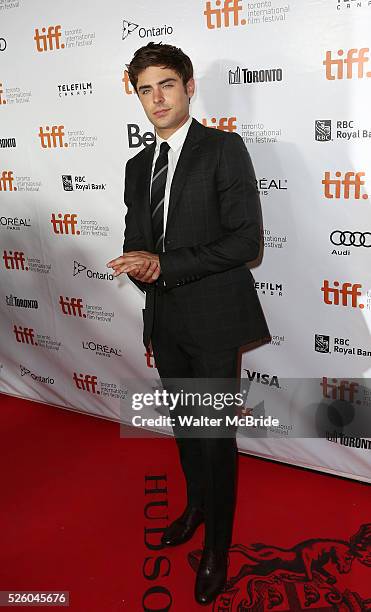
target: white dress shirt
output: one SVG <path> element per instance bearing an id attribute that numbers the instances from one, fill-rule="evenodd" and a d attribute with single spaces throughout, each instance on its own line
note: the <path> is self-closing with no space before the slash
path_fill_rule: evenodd
<path id="1" fill-rule="evenodd" d="M 190 116 L 187 121 L 166 140 L 162 138 L 156 133 L 156 145 L 153 160 L 150 186 L 152 183 L 152 179 L 155 165 L 160 149 L 161 142 L 167 142 L 169 146 L 168 157 L 168 165 L 164 201 L 164 235 L 165 235 L 168 212 L 169 204 L 170 192 L 172 181 L 180 154 L 190 126 L 193 118 Z"/>

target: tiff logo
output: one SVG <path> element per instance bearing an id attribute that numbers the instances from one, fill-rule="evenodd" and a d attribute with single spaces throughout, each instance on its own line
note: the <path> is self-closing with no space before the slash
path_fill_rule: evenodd
<path id="1" fill-rule="evenodd" d="M 73 374 L 73 379 L 77 388 L 80 390 L 86 391 L 95 394 L 99 395 L 100 391 L 97 388 L 97 376 L 93 375 L 85 374 L 80 373 L 79 376 L 75 371 Z"/>
<path id="2" fill-rule="evenodd" d="M 345 200 L 351 197 L 355 199 L 368 199 L 368 194 L 366 193 L 361 194 L 361 188 L 366 182 L 361 178 L 365 176 L 365 172 L 345 172 L 343 180 L 341 177 L 342 173 L 339 171 L 335 172 L 335 178 L 330 178 L 332 173 L 326 170 L 322 183 L 324 186 L 324 196 L 329 199 L 340 199 L 342 196 Z"/>
<path id="3" fill-rule="evenodd" d="M 34 346 L 37 346 L 37 342 L 35 342 L 35 334 L 34 329 L 20 326 L 14 325 L 13 329 L 16 339 L 17 342 L 25 344 L 30 344 Z"/>
<path id="4" fill-rule="evenodd" d="M 223 8 L 219 8 L 222 4 L 222 0 L 215 0 L 215 5 L 217 8 L 212 8 L 212 2 L 208 0 L 205 6 L 204 14 L 206 18 L 206 24 L 208 29 L 212 29 L 232 26 L 246 25 L 246 19 L 239 20 L 239 15 L 243 9 L 241 0 L 223 0 Z M 232 22 L 230 21 L 232 16 Z"/>
<path id="5" fill-rule="evenodd" d="M 68 147 L 68 143 L 63 141 L 64 131 L 64 125 L 55 126 L 55 125 L 51 127 L 51 132 L 49 126 L 45 126 L 45 130 L 41 125 L 38 135 L 40 139 L 40 143 L 42 148 L 59 148 Z"/>
<path id="6" fill-rule="evenodd" d="M 328 399 L 337 400 L 341 400 L 346 401 L 353 402 L 358 392 L 358 383 L 354 382 L 350 382 L 347 380 L 339 380 L 335 378 L 331 378 L 332 382 L 328 382 L 328 378 L 324 376 L 320 385 L 323 391 L 323 397 Z M 356 402 L 359 403 L 359 400 Z"/>
<path id="7" fill-rule="evenodd" d="M 357 283 L 344 282 L 339 289 L 340 283 L 334 280 L 332 288 L 329 284 L 329 281 L 325 279 L 321 288 L 324 302 L 329 305 L 344 306 L 350 306 L 353 308 L 364 308 L 364 303 L 358 303 L 358 299 L 362 294 L 360 290 L 363 286 L 361 284 Z M 351 298 L 349 303 L 349 297 Z"/>
<path id="8" fill-rule="evenodd" d="M 156 366 L 153 353 L 152 350 L 148 349 L 147 350 L 145 354 L 144 354 L 146 358 L 146 364 L 148 368 L 156 368 Z"/>
<path id="9" fill-rule="evenodd" d="M 3 257 L 6 269 L 11 270 L 17 270 L 28 271 L 29 269 L 25 264 L 25 259 L 24 252 L 14 251 L 9 251 L 3 250 Z"/>
<path id="10" fill-rule="evenodd" d="M 17 187 L 15 186 L 13 187 L 14 178 L 13 176 L 13 172 L 9 170 L 4 170 L 1 175 L 0 178 L 0 191 L 17 191 Z"/>
<path id="11" fill-rule="evenodd" d="M 4 84 L 0 83 L 0 105 L 5 105 L 7 102 L 5 98 L 4 99 L 3 94 L 4 92 L 2 88 Z"/>
<path id="12" fill-rule="evenodd" d="M 207 124 L 207 119 L 202 119 L 202 123 L 204 126 L 223 131 L 228 131 L 233 132 L 237 129 L 236 122 L 236 117 L 230 117 L 228 118 L 224 117 L 220 118 L 218 124 L 216 118 L 212 116 L 211 121 L 212 126 Z"/>
<path id="13" fill-rule="evenodd" d="M 357 68 L 356 78 L 360 79 L 366 77 L 371 77 L 371 71 L 365 72 L 365 66 L 369 61 L 369 56 L 366 54 L 369 52 L 369 48 L 363 48 L 359 49 L 353 48 L 348 50 L 345 58 L 343 58 L 344 54 L 344 50 L 340 48 L 337 52 L 338 58 L 334 59 L 331 50 L 326 51 L 326 55 L 323 64 L 326 70 L 326 80 L 335 80 L 350 79 L 354 78 L 354 66 L 358 67 Z"/>
<path id="14" fill-rule="evenodd" d="M 59 301 L 60 307 L 61 305 L 61 310 L 64 315 L 78 317 L 82 318 L 86 318 L 86 313 L 83 312 L 84 305 L 83 304 L 82 298 L 78 298 L 72 297 L 72 298 L 60 296 Z"/>
<path id="15" fill-rule="evenodd" d="M 59 212 L 57 220 L 55 213 L 52 213 L 51 221 L 54 233 L 60 235 L 69 235 L 67 234 L 76 235 L 80 235 L 80 230 L 76 230 L 77 220 L 77 214 L 72 214 L 66 213 L 63 215 Z"/>
<path id="16" fill-rule="evenodd" d="M 134 93 L 134 91 L 130 82 L 129 78 L 128 71 L 125 69 L 123 73 L 122 83 L 123 83 L 125 93 L 128 95 L 130 95 Z"/>
<path id="17" fill-rule="evenodd" d="M 61 25 L 54 26 L 49 26 L 47 30 L 44 26 L 41 30 L 41 35 L 39 29 L 35 29 L 35 34 L 34 39 L 36 43 L 36 48 L 38 52 L 50 51 L 55 50 L 63 49 L 66 45 L 64 43 L 60 43 L 61 33 Z"/>

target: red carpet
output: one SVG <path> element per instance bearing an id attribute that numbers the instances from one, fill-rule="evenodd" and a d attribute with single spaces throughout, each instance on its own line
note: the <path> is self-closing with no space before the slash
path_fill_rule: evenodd
<path id="1" fill-rule="evenodd" d="M 193 584 L 203 536 L 201 527 L 191 542 L 174 549 L 156 549 L 163 527 L 183 510 L 184 490 L 179 469 L 175 444 L 172 439 L 119 439 L 119 424 L 1 395 L 1 537 L 0 590 L 70 591 L 70 610 L 80 612 L 157 611 L 190 612 L 203 609 L 193 601 Z M 230 588 L 209 608 L 218 612 L 336 610 L 343 612 L 371 610 L 371 499 L 370 486 L 240 455 L 238 505 L 229 567 Z M 159 476 L 156 493 L 154 480 L 144 479 Z M 45 610 L 40 605 L 33 610 Z"/>

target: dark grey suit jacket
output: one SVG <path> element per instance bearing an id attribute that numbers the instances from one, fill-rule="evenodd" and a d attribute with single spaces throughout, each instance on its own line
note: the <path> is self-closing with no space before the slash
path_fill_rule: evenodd
<path id="1" fill-rule="evenodd" d="M 245 263 L 257 259 L 262 233 L 260 219 L 260 205 L 253 165 L 242 138 L 238 134 L 205 127 L 193 118 L 183 146 L 172 182 L 165 238 L 165 252 L 160 255 L 161 272 L 167 289 L 172 292 L 181 311 L 194 343 L 207 350 L 225 349 L 243 345 L 251 341 L 269 337 L 269 332 L 254 285 L 254 278 Z M 150 211 L 150 184 L 152 164 L 155 148 L 154 142 L 128 161 L 126 166 L 124 199 L 128 210 L 125 219 L 126 224 L 123 251 L 141 250 L 154 251 Z M 133 281 L 141 290 L 146 292 L 146 306 L 143 312 L 144 323 L 143 342 L 148 347 L 153 325 L 155 289 L 154 285 Z"/>

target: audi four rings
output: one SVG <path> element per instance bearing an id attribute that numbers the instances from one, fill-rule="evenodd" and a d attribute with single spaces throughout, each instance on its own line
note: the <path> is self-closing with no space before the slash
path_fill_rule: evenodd
<path id="1" fill-rule="evenodd" d="M 364 232 L 354 231 L 356 232 L 335 230 L 330 234 L 330 239 L 332 243 L 337 246 L 343 245 L 344 246 L 350 246 L 370 248 L 371 246 L 371 232 Z"/>

